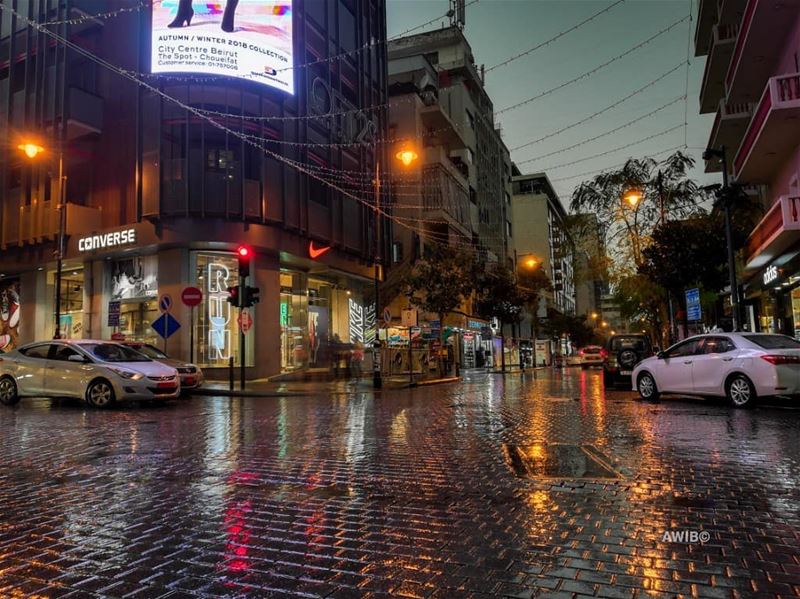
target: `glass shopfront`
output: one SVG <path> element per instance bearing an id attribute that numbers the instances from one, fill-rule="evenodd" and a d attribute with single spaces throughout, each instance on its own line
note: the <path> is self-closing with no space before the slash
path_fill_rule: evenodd
<path id="1" fill-rule="evenodd" d="M 374 307 L 364 307 L 363 295 L 359 290 L 338 280 L 310 276 L 305 273 L 283 270 L 280 275 L 281 296 L 280 301 L 281 365 L 283 371 L 288 372 L 304 368 L 332 370 L 360 369 L 361 365 L 352 362 L 363 360 L 365 353 L 364 348 L 368 338 L 374 338 Z M 370 322 L 373 328 L 369 331 Z"/>
<path id="2" fill-rule="evenodd" d="M 157 306 L 158 283 L 157 279 L 158 265 L 158 256 L 139 256 L 111 262 L 111 278 L 110 301 L 120 302 L 120 325 L 113 332 L 123 334 L 127 340 L 158 343 L 160 339 L 150 325 L 160 315 Z"/>
<path id="3" fill-rule="evenodd" d="M 0 351 L 10 351 L 18 346 L 18 334 L 21 311 L 20 298 L 20 285 L 18 280 L 4 279 L 0 281 Z"/>
<path id="4" fill-rule="evenodd" d="M 239 338 L 240 332 L 237 320 L 239 310 L 226 301 L 229 296 L 227 288 L 238 284 L 238 262 L 234 254 L 225 252 L 194 252 L 192 256 L 194 273 L 194 283 L 203 290 L 203 300 L 195 311 L 194 331 L 195 347 L 195 362 L 202 367 L 220 368 L 229 367 L 230 357 L 234 357 L 234 363 L 239 365 Z M 252 332 L 245 337 L 246 366 L 254 366 L 254 336 Z"/>
<path id="5" fill-rule="evenodd" d="M 83 337 L 84 320 L 84 270 L 82 265 L 65 265 L 62 270 L 61 286 L 60 332 L 63 339 L 78 339 Z M 55 270 L 47 271 L 47 299 L 48 313 L 55 314 L 55 291 L 57 275 Z M 46 329 L 49 333 L 52 319 L 48 319 Z"/>

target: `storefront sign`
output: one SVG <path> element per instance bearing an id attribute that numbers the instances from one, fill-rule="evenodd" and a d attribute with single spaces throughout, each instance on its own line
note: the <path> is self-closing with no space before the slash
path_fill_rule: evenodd
<path id="1" fill-rule="evenodd" d="M 417 326 L 418 322 L 418 314 L 416 310 L 410 309 L 403 309 L 401 315 L 401 322 L 402 326 L 407 327 L 413 327 Z"/>
<path id="2" fill-rule="evenodd" d="M 112 300 L 124 300 L 147 299 L 156 297 L 158 288 L 157 278 L 158 266 L 158 257 L 154 255 L 138 256 L 121 260 L 117 260 L 112 263 L 111 294 Z"/>
<path id="3" fill-rule="evenodd" d="M 109 301 L 108 304 L 108 327 L 119 327 L 120 325 L 121 302 L 117 301 Z"/>
<path id="4" fill-rule="evenodd" d="M 775 281 L 779 276 L 779 271 L 775 265 L 771 265 L 765 269 L 762 277 L 764 285 L 767 285 Z"/>
<path id="5" fill-rule="evenodd" d="M 687 321 L 700 321 L 702 317 L 699 288 L 693 288 L 685 291 L 687 310 Z"/>
<path id="6" fill-rule="evenodd" d="M 349 326 L 350 340 L 355 343 L 363 343 L 365 339 L 364 314 L 364 307 L 351 298 L 348 298 L 348 306 Z"/>
<path id="7" fill-rule="evenodd" d="M 231 341 L 231 333 L 228 327 L 231 317 L 231 305 L 227 300 L 228 294 L 227 290 L 229 281 L 231 278 L 229 269 L 222 263 L 209 262 L 207 272 L 208 317 L 210 324 L 208 348 L 208 361 L 225 360 L 230 359 Z"/>
<path id="8" fill-rule="evenodd" d="M 83 252 L 109 248 L 137 243 L 136 242 L 136 230 L 132 228 L 125 230 L 112 232 L 100 235 L 94 235 L 85 237 L 78 240 L 78 251 Z"/>
<path id="9" fill-rule="evenodd" d="M 467 322 L 467 328 L 468 328 L 480 331 L 481 330 L 485 327 L 485 323 L 482 321 L 470 319 L 468 319 Z"/>

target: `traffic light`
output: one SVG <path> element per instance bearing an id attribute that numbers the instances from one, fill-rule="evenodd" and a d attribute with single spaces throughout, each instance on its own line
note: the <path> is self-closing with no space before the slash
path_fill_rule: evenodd
<path id="1" fill-rule="evenodd" d="M 250 275 L 250 265 L 253 254 L 253 250 L 249 246 L 243 245 L 237 249 L 237 254 L 239 270 L 239 277 L 246 277 Z"/>
<path id="2" fill-rule="evenodd" d="M 233 306 L 236 307 L 240 307 L 239 288 L 236 286 L 232 287 L 227 287 L 227 291 L 229 295 L 226 300 Z"/>
<path id="3" fill-rule="evenodd" d="M 246 306 L 249 307 L 259 303 L 260 299 L 259 295 L 260 293 L 260 289 L 256 287 L 247 287 L 247 301 Z"/>

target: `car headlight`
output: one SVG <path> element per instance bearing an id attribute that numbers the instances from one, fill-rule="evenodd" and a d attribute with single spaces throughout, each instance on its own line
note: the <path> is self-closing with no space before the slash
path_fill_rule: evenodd
<path id="1" fill-rule="evenodd" d="M 113 368 L 109 368 L 121 377 L 125 379 L 137 381 L 145 377 L 143 374 L 136 372 L 128 371 L 123 369 Z"/>

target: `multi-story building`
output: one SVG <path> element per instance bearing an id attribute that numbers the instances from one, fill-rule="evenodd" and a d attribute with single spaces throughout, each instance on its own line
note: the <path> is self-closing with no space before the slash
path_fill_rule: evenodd
<path id="1" fill-rule="evenodd" d="M 4 2 L 0 32 L 0 273 L 0 346 L 53 337 L 60 183 L 65 182 L 65 247 L 59 325 L 64 336 L 159 341 L 151 325 L 159 316 L 158 296 L 172 297 L 171 315 L 181 327 L 165 344 L 170 354 L 194 361 L 211 372 L 239 358 L 238 311 L 227 302 L 227 287 L 237 285 L 236 247 L 246 243 L 256 252 L 250 284 L 260 288 L 261 302 L 251 312 L 254 323 L 246 338 L 248 375 L 257 377 L 330 366 L 338 341 L 364 342 L 375 323 L 372 280 L 375 236 L 373 198 L 360 184 L 374 172 L 385 134 L 386 70 L 385 0 L 241 3 L 233 33 L 220 26 L 218 6 L 197 7 L 189 29 L 177 3 L 115 3 L 131 10 L 92 17 L 109 9 L 108 3 L 95 0 Z M 181 304 L 182 289 L 200 287 L 204 299 L 195 309 Z M 161 72 L 184 60 L 206 65 L 195 74 Z M 16 148 L 32 138 L 45 151 L 31 162 Z M 251 69 L 235 62 L 254 49 L 258 54 Z M 238 69 L 239 77 L 215 75 L 214 69 Z M 32 28 L 28 20 L 54 25 Z M 256 26 L 238 28 L 249 17 Z"/>
<path id="2" fill-rule="evenodd" d="M 513 176 L 512 224 L 516 233 L 513 239 L 518 262 L 524 264 L 524 259 L 532 258 L 537 268 L 542 268 L 547 274 L 552 284 L 553 292 L 547 296 L 547 306 L 565 314 L 576 314 L 576 292 L 573 268 L 575 247 L 566 224 L 567 214 L 545 173 L 526 175 Z"/>
<path id="3" fill-rule="evenodd" d="M 391 209 L 398 222 L 394 225 L 393 266 L 384 294 L 395 297 L 389 311 L 397 321 L 408 301 L 401 293 L 401 281 L 428 243 L 447 243 L 485 263 L 500 262 L 511 265 L 512 255 L 510 213 L 510 154 L 494 124 L 493 105 L 485 89 L 482 75 L 475 63 L 471 48 L 460 27 L 455 23 L 447 28 L 392 40 L 388 45 L 389 118 L 388 131 L 391 172 Z M 469 299 L 458 310 L 446 316 L 443 326 L 454 329 L 461 337 L 461 363 L 466 367 L 481 365 L 478 355 L 499 355 L 489 323 L 473 314 L 472 303 Z M 411 148 L 419 158 L 406 166 L 394 159 L 395 152 Z M 422 314 L 419 323 L 425 325 L 438 316 Z"/>
<path id="4" fill-rule="evenodd" d="M 595 214 L 591 213 L 571 215 L 573 225 L 571 231 L 575 246 L 575 253 L 574 274 L 576 294 L 576 314 L 586 316 L 590 325 L 595 325 L 599 317 L 602 294 L 607 291 L 606 252 L 602 226 Z"/>
<path id="5" fill-rule="evenodd" d="M 430 238 L 448 240 L 452 243 L 471 244 L 488 261 L 507 261 L 511 253 L 510 198 L 511 157 L 494 122 L 493 104 L 485 89 L 481 69 L 476 66 L 472 50 L 460 27 L 455 26 L 393 40 L 388 43 L 390 95 L 390 138 L 407 141 L 421 149 L 421 160 L 409 170 L 393 162 L 392 169 L 396 192 L 395 215 L 412 214 L 419 218 Z M 408 234 L 394 228 L 405 249 L 409 244 Z"/>
<path id="6" fill-rule="evenodd" d="M 701 0 L 695 37 L 696 53 L 707 57 L 700 99 L 701 112 L 717 111 L 708 146 L 715 149 L 725 148 L 731 179 L 750 188 L 759 186 L 766 213 L 754 229 L 743 252 L 743 271 L 744 295 L 742 320 L 749 329 L 779 332 L 800 337 L 800 174 L 800 1 L 788 0 L 776 3 L 765 0 L 727 1 Z M 708 161 L 707 170 L 720 170 L 719 162 Z"/>

